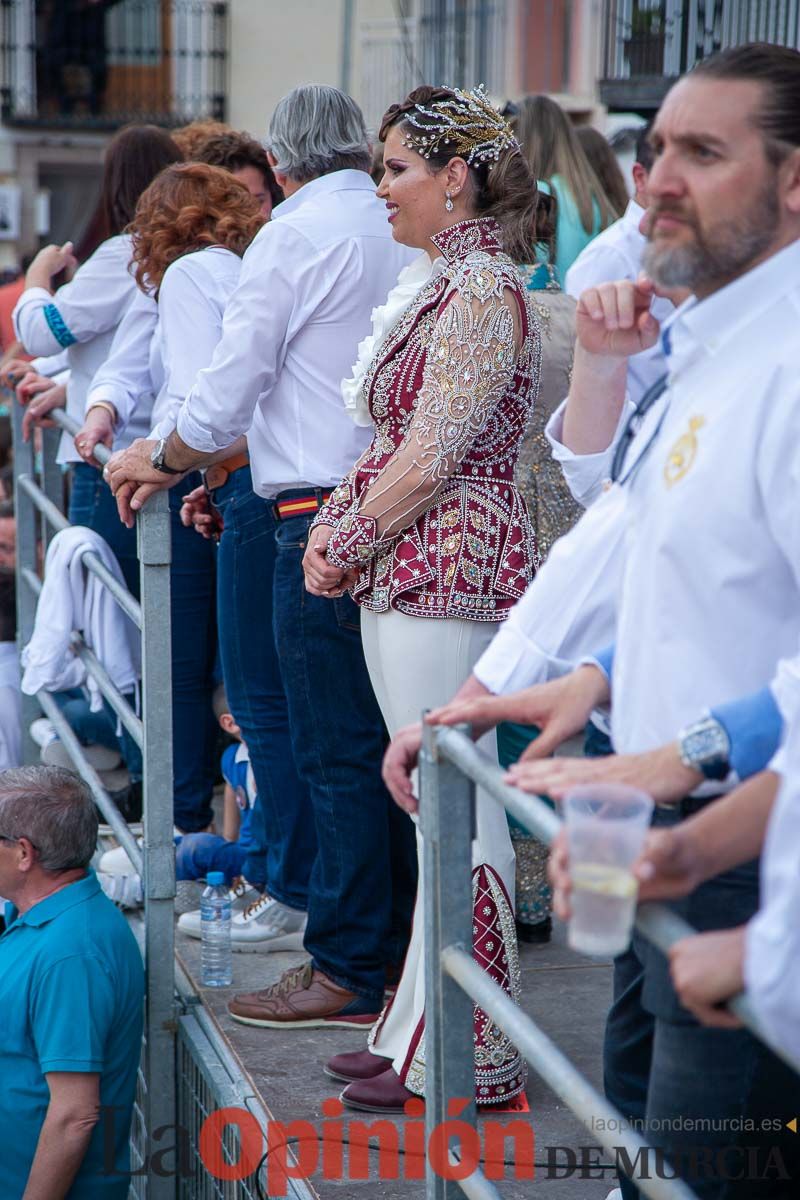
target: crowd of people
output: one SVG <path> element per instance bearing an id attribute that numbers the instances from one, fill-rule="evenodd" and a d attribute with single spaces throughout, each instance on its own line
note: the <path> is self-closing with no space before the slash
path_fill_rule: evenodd
<path id="1" fill-rule="evenodd" d="M 665 957 L 638 936 L 617 960 L 604 1049 L 605 1091 L 621 1114 L 661 1145 L 702 1200 L 790 1197 L 800 1165 L 791 1137 L 769 1122 L 800 1109 L 800 1081 L 771 1046 L 800 1058 L 795 924 L 800 600 L 795 391 L 800 175 L 800 53 L 755 43 L 708 58 L 675 84 L 638 142 L 630 185 L 596 131 L 577 131 L 553 99 L 529 96 L 499 113 L 483 91 L 421 86 L 383 115 L 379 175 L 359 107 L 335 87 L 299 86 L 277 105 L 263 146 L 215 122 L 169 134 L 150 125 L 123 129 L 107 149 L 98 246 L 78 263 L 71 244 L 43 248 L 30 265 L 13 312 L 18 348 L 4 359 L 0 377 L 24 405 L 28 437 L 61 405 L 82 424 L 61 442 L 59 461 L 69 468 L 69 520 L 104 545 L 120 578 L 138 594 L 134 517 L 156 490 L 169 489 L 172 536 L 171 601 L 176 859 L 181 882 L 223 869 L 232 894 L 234 951 L 306 950 L 307 961 L 260 990 L 229 999 L 232 1019 L 268 1030 L 332 1026 L 370 1031 L 365 1049 L 335 1056 L 324 1066 L 350 1109 L 395 1114 L 425 1089 L 425 996 L 416 774 L 423 709 L 433 724 L 465 723 L 515 787 L 557 801 L 576 783 L 623 782 L 651 793 L 657 815 L 637 870 L 642 898 L 665 899 L 699 931 Z M 130 937 L 107 899 L 141 898 L 141 885 L 120 850 L 102 856 L 99 883 L 88 869 L 97 829 L 87 792 L 55 759 L 49 739 L 41 766 L 0 775 L 0 893 L 13 903 L 0 944 L 0 989 L 24 996 L 30 1014 L 10 1036 L 25 1069 L 0 1106 L 4 1129 L 22 1105 L 28 1122 L 0 1166 L 3 1196 L 125 1195 L 122 1178 L 95 1187 L 99 1103 L 132 1106 L 141 982 Z M 552 915 L 569 916 L 571 883 L 566 841 L 551 853 L 479 789 L 472 857 L 475 959 L 511 996 L 520 1000 L 518 940 L 547 941 Z M 23 655 L 24 690 L 51 689 L 90 752 L 116 755 L 136 785 L 142 760 L 109 711 L 74 676 L 67 621 L 56 645 L 49 620 Z M 505 1105 L 526 1087 L 519 1051 L 478 1007 L 473 1018 L 476 1100 Z M 780 1157 L 783 1169 L 733 1183 L 707 1156 L 735 1145 Z M 75 587 L 73 530 L 48 548 L 44 586 Z M 723 1004 L 746 987 L 768 1042 L 741 1028 Z M 225 820 L 218 834 L 212 807 L 220 726 L 235 742 L 224 755 Z M 120 615 L 96 623 L 109 652 L 127 635 Z M 551 756 L 574 736 L 586 740 L 581 757 Z M 177 920 L 186 936 L 201 936 L 195 908 Z M 134 652 L 124 692 L 138 703 Z M 635 1182 L 620 1178 L 620 1200 L 639 1196 Z M 94 458 L 99 443 L 114 451 L 105 469 Z M 692 1118 L 702 1123 L 703 1170 Z"/>

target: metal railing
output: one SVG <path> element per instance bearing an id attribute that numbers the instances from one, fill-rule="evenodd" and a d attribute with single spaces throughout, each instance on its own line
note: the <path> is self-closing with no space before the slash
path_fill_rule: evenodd
<path id="1" fill-rule="evenodd" d="M 146 974 L 145 1031 L 135 1122 L 139 1165 L 146 1169 L 132 1187 L 134 1194 L 152 1200 L 174 1200 L 175 1181 L 146 1171 L 153 1131 L 174 1125 L 176 1106 L 175 1044 L 177 1013 L 173 964 L 175 875 L 172 799 L 170 576 L 170 521 L 167 495 L 159 492 L 144 508 L 137 519 L 138 554 L 140 562 L 141 602 L 137 602 L 94 552 L 83 553 L 83 567 L 100 581 L 142 633 L 142 717 L 135 713 L 77 630 L 72 643 L 85 668 L 143 753 L 144 831 L 143 850 L 137 844 L 53 696 L 45 690 L 22 698 L 24 761 L 38 761 L 38 749 L 29 736 L 30 723 L 43 711 L 52 723 L 75 768 L 89 786 L 97 806 L 143 880 L 145 902 L 144 955 Z M 22 408 L 12 401 L 17 549 L 18 643 L 21 651 L 33 633 L 37 599 L 43 585 L 39 576 L 39 541 L 46 545 L 54 533 L 70 526 L 63 512 L 63 475 L 54 460 L 58 430 L 44 430 L 40 482 L 37 477 L 33 444 L 22 439 Z M 74 434 L 80 426 L 59 409 L 50 415 L 65 431 Z M 107 460 L 109 452 L 99 445 L 94 452 L 99 461 Z"/>
<path id="2" fill-rule="evenodd" d="M 228 4 L 219 0 L 103 0 L 95 4 L 43 3 L 39 0 L 0 0 L 0 110 L 4 121 L 22 125 L 110 129 L 134 120 L 178 125 L 201 117 L 225 120 Z"/>
<path id="3" fill-rule="evenodd" d="M 478 1004 L 519 1049 L 529 1064 L 600 1142 L 613 1161 L 624 1151 L 630 1164 L 649 1147 L 575 1067 L 534 1021 L 478 966 L 472 955 L 472 902 L 470 861 L 477 785 L 496 798 L 523 827 L 549 846 L 562 822 L 543 801 L 505 785 L 501 771 L 480 752 L 462 729 L 425 727 L 420 764 L 420 821 L 424 838 L 424 895 L 426 995 L 426 1142 L 448 1119 L 448 1102 L 454 1098 L 471 1098 L 459 1120 L 475 1126 L 473 1042 L 473 1004 Z M 676 941 L 696 931 L 664 905 L 644 904 L 639 908 L 635 927 L 665 954 Z M 427 1200 L 454 1200 L 460 1192 L 477 1200 L 501 1200 L 501 1195 L 479 1167 L 463 1181 L 441 1179 L 427 1163 Z M 694 1200 L 694 1193 L 680 1179 L 636 1179 L 637 1188 L 652 1200 Z M 769 1040 L 743 994 L 728 1004 L 749 1030 L 797 1071 L 800 1067 Z M 615 1130 L 613 1144 L 609 1134 L 598 1135 L 598 1130 Z M 450 1162 L 460 1161 L 450 1146 Z"/>
<path id="4" fill-rule="evenodd" d="M 604 37 L 602 78 L 600 82 L 600 97 L 607 106 L 618 108 L 657 107 L 672 82 L 702 59 L 722 49 L 751 41 L 765 41 L 793 47 L 800 47 L 800 0 L 608 0 L 604 6 Z"/>

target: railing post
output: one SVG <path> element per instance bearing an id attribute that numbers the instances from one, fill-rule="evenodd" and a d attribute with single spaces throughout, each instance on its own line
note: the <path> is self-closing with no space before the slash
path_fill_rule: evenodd
<path id="1" fill-rule="evenodd" d="M 147 977 L 145 1040 L 145 1075 L 147 1088 L 145 1111 L 148 1159 L 154 1147 L 153 1136 L 161 1128 L 176 1123 L 175 1045 L 176 1017 L 173 963 L 175 874 L 173 828 L 173 789 L 171 683 L 170 574 L 171 547 L 168 493 L 159 491 L 145 506 L 137 520 L 141 583 L 142 629 L 142 675 L 144 742 L 144 844 L 145 958 Z M 174 1200 L 175 1180 L 149 1173 L 147 1191 L 149 1200 Z"/>
<path id="2" fill-rule="evenodd" d="M 474 784 L 460 770 L 438 756 L 434 729 L 426 725 L 420 763 L 420 818 L 424 840 L 423 887 L 425 951 L 425 983 L 426 1143 L 430 1148 L 430 1138 L 447 1121 L 449 1101 L 467 1101 L 465 1109 L 458 1108 L 458 1119 L 475 1125 L 475 1076 L 473 1054 L 473 1002 L 441 968 L 441 951 L 454 944 L 471 954 L 472 940 L 472 845 L 475 797 Z M 463 1193 L 456 1182 L 445 1180 L 432 1169 L 429 1155 L 426 1165 L 426 1200 L 454 1200 Z M 446 1147 L 440 1147 L 439 1153 L 446 1156 Z M 452 1147 L 458 1155 L 460 1146 Z"/>
<path id="3" fill-rule="evenodd" d="M 58 446 L 62 435 L 60 428 L 44 428 L 41 430 L 42 440 L 42 491 L 60 511 L 64 511 L 64 476 L 60 465 L 56 461 Z M 42 532 L 43 544 L 46 551 L 57 531 L 46 521 L 42 520 Z"/>
<path id="4" fill-rule="evenodd" d="M 17 643 L 20 654 L 32 636 L 35 619 L 37 599 L 24 580 L 23 571 L 25 567 L 37 574 L 37 528 L 36 511 L 31 500 L 17 482 L 21 475 L 33 476 L 34 462 L 33 443 L 23 441 L 22 432 L 23 409 L 16 401 L 14 393 L 6 391 L 4 395 L 11 398 L 8 403 L 12 419 L 13 441 L 14 494 L 16 522 L 16 549 L 17 561 L 16 584 L 17 620 Z M 22 736 L 22 757 L 25 764 L 39 763 L 39 749 L 29 734 L 30 724 L 42 714 L 35 697 L 22 694 L 21 701 Z"/>

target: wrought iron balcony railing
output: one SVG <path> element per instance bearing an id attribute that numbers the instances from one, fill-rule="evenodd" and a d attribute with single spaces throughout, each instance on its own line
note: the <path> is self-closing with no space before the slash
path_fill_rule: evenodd
<path id="1" fill-rule="evenodd" d="M 600 88 L 601 100 L 612 109 L 652 109 L 657 107 L 672 82 L 701 59 L 726 47 L 757 40 L 800 47 L 800 0 L 606 0 L 604 16 L 604 64 Z"/>
<path id="2" fill-rule="evenodd" d="M 148 121 L 178 125 L 200 118 L 225 119 L 228 4 L 217 0 L 0 0 L 0 114 L 5 123 L 35 126 L 110 129 L 130 121 Z"/>

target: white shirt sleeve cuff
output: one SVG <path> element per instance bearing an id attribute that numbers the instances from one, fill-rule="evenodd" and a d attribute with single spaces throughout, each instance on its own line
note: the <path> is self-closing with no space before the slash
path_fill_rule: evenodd
<path id="1" fill-rule="evenodd" d="M 593 454 L 579 455 L 570 450 L 563 442 L 563 419 L 567 400 L 563 401 L 550 418 L 545 428 L 545 433 L 555 459 L 561 466 L 567 483 L 576 501 L 585 508 L 589 507 L 602 492 L 603 484 L 609 479 L 615 449 L 633 406 L 626 397 L 611 444 L 604 450 Z"/>
<path id="2" fill-rule="evenodd" d="M 474 676 L 494 694 L 505 694 L 516 691 L 567 673 L 572 667 L 571 663 L 551 657 L 525 635 L 517 622 L 510 618 L 503 623 L 487 649 L 480 658 L 473 669 Z"/>
<path id="3" fill-rule="evenodd" d="M 64 350 L 56 354 L 36 357 L 29 363 L 30 368 L 43 376 L 54 377 L 61 373 L 69 371 L 69 361 L 68 352 Z"/>
<path id="4" fill-rule="evenodd" d="M 232 443 L 228 441 L 218 444 L 209 430 L 195 420 L 187 410 L 187 406 L 185 402 L 178 415 L 177 422 L 175 427 L 179 436 L 186 446 L 203 454 L 211 454 L 225 449 Z"/>

